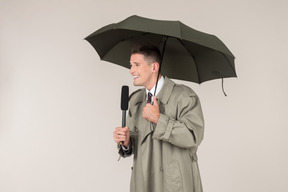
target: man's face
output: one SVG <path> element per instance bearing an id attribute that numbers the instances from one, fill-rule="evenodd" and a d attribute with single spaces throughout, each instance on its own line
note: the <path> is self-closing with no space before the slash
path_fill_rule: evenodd
<path id="1" fill-rule="evenodd" d="M 140 54 L 132 54 L 130 58 L 130 71 L 129 71 L 133 78 L 135 87 L 136 86 L 143 86 L 149 90 L 152 89 L 155 83 L 155 80 L 152 78 L 153 74 L 153 65 L 149 60 L 144 58 L 144 55 Z"/>

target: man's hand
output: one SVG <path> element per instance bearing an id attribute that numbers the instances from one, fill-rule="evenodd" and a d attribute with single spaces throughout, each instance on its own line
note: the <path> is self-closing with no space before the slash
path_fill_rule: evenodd
<path id="1" fill-rule="evenodd" d="M 114 132 L 113 133 L 113 137 L 116 143 L 124 142 L 123 145 L 127 148 L 129 145 L 130 135 L 129 128 L 127 127 L 116 127 Z"/>
<path id="2" fill-rule="evenodd" d="M 145 120 L 146 118 L 146 120 L 154 123 L 157 124 L 160 117 L 159 104 L 158 106 L 157 100 L 155 95 L 153 98 L 153 105 L 149 103 L 148 102 L 144 108 L 143 107 L 143 111 L 142 115 Z"/>

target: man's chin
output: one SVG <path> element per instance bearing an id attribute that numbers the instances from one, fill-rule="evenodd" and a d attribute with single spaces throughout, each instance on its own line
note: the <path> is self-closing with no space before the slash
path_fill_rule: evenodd
<path id="1" fill-rule="evenodd" d="M 136 86 L 142 86 L 134 82 L 133 85 Z"/>
<path id="2" fill-rule="evenodd" d="M 135 80 L 133 83 L 134 86 L 142 86 L 141 83 L 137 83 Z"/>

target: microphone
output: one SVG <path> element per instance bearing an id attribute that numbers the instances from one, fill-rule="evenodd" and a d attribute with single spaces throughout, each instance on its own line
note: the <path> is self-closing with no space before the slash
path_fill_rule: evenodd
<path id="1" fill-rule="evenodd" d="M 124 128 L 126 125 L 126 110 L 128 110 L 129 93 L 129 87 L 127 86 L 122 86 L 121 97 L 121 102 L 122 118 L 122 127 Z"/>

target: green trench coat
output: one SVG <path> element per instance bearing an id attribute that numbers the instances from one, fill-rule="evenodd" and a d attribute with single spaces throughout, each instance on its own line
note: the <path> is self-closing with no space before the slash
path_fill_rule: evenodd
<path id="1" fill-rule="evenodd" d="M 146 120 L 142 116 L 143 107 L 146 105 L 145 94 L 145 89 L 139 90 L 133 93 L 130 97 L 130 107 L 127 119 L 127 125 L 130 130 L 130 150 L 124 152 L 122 148 L 118 145 L 119 153 L 122 157 L 127 157 L 134 154 L 134 158 L 131 177 L 130 188 L 130 192 L 202 192 L 202 186 L 197 161 L 196 151 L 203 138 L 204 128 L 203 116 L 199 100 L 193 90 L 186 86 L 176 84 L 166 77 L 164 84 L 157 98 L 161 115 L 157 125 Z"/>

